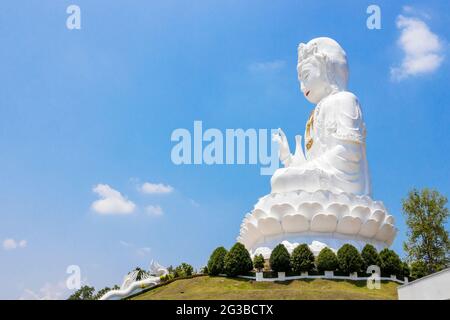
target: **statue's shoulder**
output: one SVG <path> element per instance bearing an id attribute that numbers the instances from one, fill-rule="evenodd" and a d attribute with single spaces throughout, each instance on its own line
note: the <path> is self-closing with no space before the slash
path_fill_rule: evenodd
<path id="1" fill-rule="evenodd" d="M 341 91 L 331 95 L 325 99 L 324 104 L 330 107 L 338 105 L 343 108 L 350 107 L 358 106 L 359 108 L 359 102 L 357 97 L 353 93 L 346 91 Z"/>
<path id="2" fill-rule="evenodd" d="M 333 128 L 334 134 L 333 134 L 336 138 L 358 142 L 362 141 L 364 134 L 364 123 L 358 99 L 353 93 L 346 91 L 341 91 L 329 96 L 324 102 L 322 109 L 326 114 L 325 116 L 326 122 L 330 123 L 329 127 Z"/>

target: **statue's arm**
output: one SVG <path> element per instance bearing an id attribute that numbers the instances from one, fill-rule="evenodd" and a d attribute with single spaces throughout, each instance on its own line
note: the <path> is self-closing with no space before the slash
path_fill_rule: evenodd
<path id="1" fill-rule="evenodd" d="M 365 136 L 365 129 L 361 111 L 358 100 L 352 93 L 346 92 L 340 92 L 327 102 L 330 104 L 327 109 L 329 113 L 324 118 L 325 131 L 328 132 L 325 140 L 328 147 L 326 151 L 321 155 L 312 161 L 320 164 L 320 166 L 331 167 L 348 172 L 356 172 L 360 169 L 358 164 L 362 156 L 362 148 L 364 144 Z"/>

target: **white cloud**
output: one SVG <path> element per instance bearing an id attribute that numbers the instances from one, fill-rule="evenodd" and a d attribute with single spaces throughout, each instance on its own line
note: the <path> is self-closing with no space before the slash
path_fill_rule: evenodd
<path id="1" fill-rule="evenodd" d="M 257 62 L 251 63 L 248 68 L 250 72 L 259 72 L 276 71 L 281 69 L 285 66 L 286 62 L 282 60 L 272 60 L 274 61 Z"/>
<path id="2" fill-rule="evenodd" d="M 70 292 L 67 288 L 64 281 L 59 282 L 54 284 L 48 282 L 44 284 L 44 286 L 40 288 L 37 292 L 30 289 L 24 289 L 23 294 L 18 298 L 21 300 L 59 300 L 66 299 Z"/>
<path id="3" fill-rule="evenodd" d="M 19 248 L 25 248 L 27 245 L 27 241 L 25 240 L 17 240 L 10 238 L 3 240 L 3 248 L 6 250 L 13 250 Z"/>
<path id="4" fill-rule="evenodd" d="M 99 184 L 93 188 L 93 192 L 97 193 L 101 199 L 97 200 L 92 203 L 91 208 L 96 212 L 100 214 L 129 214 L 133 212 L 136 206 L 133 202 L 125 198 L 119 191 L 115 190 L 106 184 Z"/>
<path id="5" fill-rule="evenodd" d="M 165 185 L 160 183 L 156 184 L 157 183 L 144 182 L 140 188 L 140 192 L 147 194 L 166 194 L 170 193 L 174 191 L 173 187 L 169 185 Z"/>
<path id="6" fill-rule="evenodd" d="M 401 30 L 400 37 L 397 42 L 398 45 L 404 53 L 404 56 L 400 66 L 391 68 L 391 75 L 394 80 L 400 80 L 410 76 L 418 75 L 432 72 L 439 68 L 444 59 L 442 52 L 442 41 L 439 36 L 432 32 L 424 21 L 415 17 L 407 17 L 399 15 L 396 22 L 397 28 Z M 413 9 L 407 6 L 403 11 L 410 13 Z"/>
<path id="7" fill-rule="evenodd" d="M 155 216 L 160 216 L 164 214 L 163 210 L 159 205 L 153 206 L 154 205 L 150 205 L 146 207 L 145 211 L 150 215 Z"/>

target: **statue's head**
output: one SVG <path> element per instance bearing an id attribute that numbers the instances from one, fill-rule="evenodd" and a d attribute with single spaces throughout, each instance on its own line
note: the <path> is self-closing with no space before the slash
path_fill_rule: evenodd
<path id="1" fill-rule="evenodd" d="M 316 104 L 325 97 L 333 92 L 346 90 L 348 77 L 348 66 L 345 52 L 339 44 L 333 39 L 325 37 L 322 37 L 313 39 L 306 44 L 300 43 L 298 47 L 298 60 L 297 69 L 301 90 L 308 101 Z"/>

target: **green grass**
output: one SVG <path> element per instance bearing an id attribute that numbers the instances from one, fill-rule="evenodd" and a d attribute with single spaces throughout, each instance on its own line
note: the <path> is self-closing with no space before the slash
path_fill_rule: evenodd
<path id="1" fill-rule="evenodd" d="M 259 300 L 270 299 L 318 300 L 344 300 L 357 299 L 361 300 L 374 299 L 397 299 L 397 283 L 382 281 L 381 289 L 367 289 L 365 281 L 330 280 L 318 279 L 297 280 L 285 282 L 256 282 L 251 280 L 231 278 L 203 276 L 189 279 L 182 279 L 150 290 L 134 297 L 131 299 L 144 300 L 165 300 L 163 299 L 184 300 L 196 299 L 205 300 L 232 299 Z"/>

